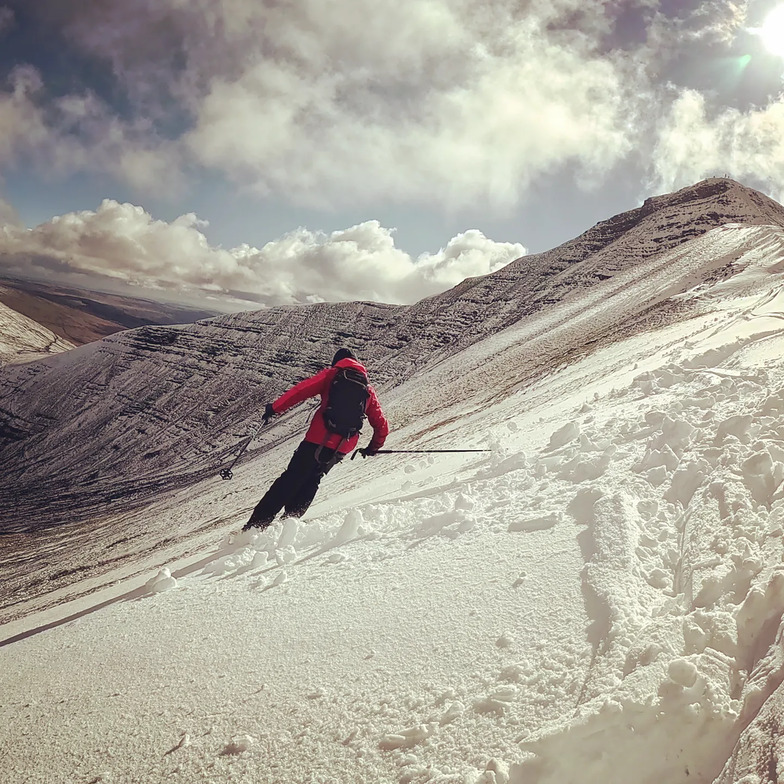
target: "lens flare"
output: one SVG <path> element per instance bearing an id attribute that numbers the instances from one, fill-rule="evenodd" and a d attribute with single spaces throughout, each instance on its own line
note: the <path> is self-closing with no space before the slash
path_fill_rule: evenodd
<path id="1" fill-rule="evenodd" d="M 784 4 L 773 9 L 766 18 L 760 31 L 760 36 L 764 44 L 768 51 L 777 56 L 784 57 Z"/>

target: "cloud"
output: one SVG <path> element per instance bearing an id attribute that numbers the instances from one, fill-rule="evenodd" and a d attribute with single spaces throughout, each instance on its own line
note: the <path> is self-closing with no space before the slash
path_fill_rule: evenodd
<path id="1" fill-rule="evenodd" d="M 96 211 L 82 211 L 59 216 L 32 229 L 10 224 L 0 230 L 0 256 L 5 266 L 19 274 L 54 274 L 61 279 L 144 288 L 145 296 L 156 289 L 161 297 L 210 300 L 224 309 L 250 308 L 255 303 L 266 305 L 363 299 L 407 304 L 455 285 L 466 277 L 489 273 L 526 253 L 522 245 L 514 243 L 495 243 L 475 229 L 456 236 L 441 251 L 413 258 L 394 246 L 393 232 L 373 220 L 331 234 L 298 229 L 258 249 L 246 245 L 230 250 L 210 246 L 203 232 L 206 224 L 190 213 L 168 223 L 155 219 L 139 206 L 105 199 Z"/>
<path id="2" fill-rule="evenodd" d="M 777 101 L 763 108 L 745 112 L 734 109 L 710 111 L 704 96 L 695 91 L 686 90 L 680 93 L 660 127 L 654 158 L 655 187 L 667 191 L 684 186 L 710 175 L 731 173 L 733 177 L 758 181 L 765 184 L 774 197 L 780 200 L 784 197 L 784 114 L 784 103 Z"/>
<path id="3" fill-rule="evenodd" d="M 49 132 L 41 109 L 35 105 L 32 95 L 40 86 L 40 77 L 35 69 L 23 65 L 13 69 L 8 78 L 8 89 L 4 92 L 0 91 L 0 167 L 6 167 L 17 161 L 19 156 L 29 154 L 45 145 L 49 137 Z"/>
<path id="4" fill-rule="evenodd" d="M 52 100 L 46 94 L 44 81 L 39 71 L 30 65 L 18 65 L 9 73 L 6 92 L 0 91 L 0 170 L 26 162 L 35 166 L 48 177 L 90 171 L 109 175 L 140 190 L 175 193 L 183 184 L 180 155 L 175 144 L 159 138 L 147 120 L 124 121 L 113 114 L 110 108 L 93 93 L 69 94 Z"/>
<path id="5" fill-rule="evenodd" d="M 14 26 L 15 18 L 14 12 L 10 7 L 4 6 L 0 6 L 0 36 L 6 33 Z"/>
<path id="6" fill-rule="evenodd" d="M 729 43 L 742 27 L 747 17 L 749 4 L 748 0 L 684 0 L 678 4 L 677 14 L 669 16 L 658 8 L 659 3 L 652 6 L 656 11 L 652 18 L 651 31 L 663 51 L 696 44 L 712 45 Z"/>
<path id="7" fill-rule="evenodd" d="M 515 203 L 533 179 L 566 163 L 586 172 L 613 165 L 632 147 L 629 126 L 637 102 L 628 71 L 592 49 L 588 39 L 547 31 L 548 12 L 534 5 L 526 17 L 517 19 L 500 3 L 493 10 L 491 23 L 480 15 L 478 7 L 435 1 L 380 5 L 358 0 L 342 5 L 339 14 L 315 0 L 301 4 L 302 18 L 268 14 L 257 46 L 276 52 L 273 58 L 251 50 L 237 73 L 212 75 L 199 101 L 194 126 L 184 137 L 194 157 L 202 164 L 218 170 L 262 193 L 282 193 L 295 202 L 318 206 L 368 198 L 400 202 L 442 202 L 451 207 L 466 207 L 481 198 L 501 207 Z"/>
<path id="8" fill-rule="evenodd" d="M 176 195 L 185 184 L 181 166 L 181 157 L 174 144 L 159 137 L 145 118 L 125 122 L 112 113 L 108 106 L 93 93 L 81 95 L 68 95 L 55 100 L 47 110 L 51 118 L 48 130 L 48 144 L 36 150 L 48 167 L 65 174 L 80 171 L 91 171 L 107 174 L 141 192 Z"/>
<path id="9" fill-rule="evenodd" d="M 12 226 L 21 227 L 22 224 L 18 213 L 11 203 L 5 199 L 0 194 L 0 227 L 7 226 Z"/>
<path id="10" fill-rule="evenodd" d="M 254 192 L 297 204 L 325 208 L 367 202 L 441 204 L 446 209 L 470 207 L 479 199 L 501 209 L 513 206 L 535 178 L 564 165 L 588 179 L 625 157 L 634 142 L 632 123 L 641 106 L 635 71 L 622 53 L 609 58 L 598 42 L 608 23 L 602 9 L 572 0 L 486 3 L 475 0 L 409 0 L 402 4 L 347 0 L 335 6 L 312 0 L 289 4 L 236 0 L 213 0 L 209 2 L 89 0 L 77 10 L 56 0 L 39 0 L 39 13 L 83 54 L 98 59 L 110 71 L 132 112 L 122 111 L 121 100 L 114 113 L 85 86 L 68 97 L 71 103 L 85 102 L 87 115 L 66 134 L 49 124 L 68 161 L 103 171 L 142 190 L 156 188 L 148 170 L 183 172 L 189 162 L 226 177 Z"/>
<path id="11" fill-rule="evenodd" d="M 645 171 L 663 188 L 719 170 L 776 184 L 780 101 L 778 76 L 741 79 L 729 58 L 751 12 L 748 0 L 692 0 L 665 4 L 644 0 L 586 3 L 582 0 L 408 0 L 404 3 L 345 0 L 337 5 L 315 0 L 288 3 L 251 0 L 87 0 L 77 5 L 54 0 L 36 0 L 36 18 L 43 29 L 57 34 L 68 56 L 89 67 L 75 68 L 66 94 L 58 74 L 27 65 L 14 71 L 0 98 L 0 170 L 24 158 L 50 174 L 101 173 L 135 189 L 140 199 L 187 193 L 188 177 L 208 182 L 214 175 L 277 205 L 333 210 L 404 205 L 452 215 L 480 207 L 494 217 L 505 216 L 552 174 L 590 189 L 622 170 L 626 176 L 642 177 Z"/>

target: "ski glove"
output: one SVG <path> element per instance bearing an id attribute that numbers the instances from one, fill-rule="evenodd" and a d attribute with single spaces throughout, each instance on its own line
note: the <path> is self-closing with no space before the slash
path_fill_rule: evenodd
<path id="1" fill-rule="evenodd" d="M 266 424 L 271 417 L 276 416 L 276 412 L 275 412 L 271 403 L 266 403 L 265 410 L 262 416 L 263 423 Z"/>
<path id="2" fill-rule="evenodd" d="M 359 453 L 361 454 L 363 458 L 370 456 L 377 455 L 377 449 L 369 447 L 358 449 Z"/>

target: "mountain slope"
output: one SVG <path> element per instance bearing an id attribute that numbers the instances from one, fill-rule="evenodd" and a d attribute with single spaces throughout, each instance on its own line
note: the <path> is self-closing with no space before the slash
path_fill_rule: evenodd
<path id="1" fill-rule="evenodd" d="M 13 363 L 28 362 L 73 348 L 74 344 L 58 336 L 47 328 L 0 302 L 0 366 Z"/>
<path id="2" fill-rule="evenodd" d="M 776 225 L 734 225 L 710 231 L 567 295 L 556 308 L 545 308 L 384 388 L 383 401 L 395 420 L 394 443 L 424 447 L 484 447 L 485 453 L 377 457 L 343 463 L 326 477 L 321 494 L 304 520 L 280 522 L 261 534 L 232 535 L 269 478 L 286 462 L 294 443 L 281 442 L 279 421 L 263 432 L 230 483 L 210 478 L 177 493 L 158 493 L 146 509 L 123 513 L 89 533 L 67 525 L 41 533 L 38 550 L 3 558 L 0 573 L 50 576 L 49 565 L 79 569 L 79 579 L 56 596 L 82 598 L 35 614 L 42 597 L 26 599 L 19 619 L 1 628 L 0 650 L 0 774 L 10 784 L 85 781 L 258 781 L 428 784 L 559 784 L 563 782 L 776 784 L 784 778 L 778 748 L 784 661 L 782 646 L 784 603 L 784 232 Z M 101 591 L 89 567 L 115 557 Z M 141 555 L 139 541 L 154 542 L 156 528 L 172 538 Z M 543 355 L 559 358 L 545 373 L 530 375 Z M 193 553 L 181 560 L 183 540 L 194 542 Z"/>
<path id="3" fill-rule="evenodd" d="M 553 251 L 514 262 L 502 270 L 406 308 L 366 303 L 323 304 L 225 316 L 177 327 L 145 327 L 116 335 L 43 362 L 8 370 L 0 376 L 0 446 L 7 469 L 0 478 L 3 532 L 30 532 L 66 524 L 71 536 L 88 537 L 97 528 L 113 531 L 119 542 L 131 535 L 139 551 L 151 551 L 171 533 L 162 521 L 139 533 L 129 512 L 142 509 L 165 490 L 187 496 L 189 485 L 215 474 L 231 456 L 265 401 L 322 365 L 340 344 L 357 349 L 378 386 L 398 444 L 421 438 L 451 418 L 460 423 L 457 410 L 466 396 L 480 409 L 554 372 L 559 367 L 634 333 L 700 314 L 701 303 L 678 295 L 737 272 L 756 250 L 775 254 L 781 242 L 784 208 L 729 180 L 715 180 L 647 202 L 640 208 L 601 224 Z M 290 450 L 312 409 L 302 407 L 283 418 L 262 440 L 264 450 Z M 96 562 L 47 567 L 33 592 L 71 582 L 83 567 L 95 573 L 114 561 L 114 552 L 107 552 Z M 16 536 L 9 546 L 25 548 L 29 543 Z M 715 223 L 731 227 L 709 229 Z"/>
<path id="4" fill-rule="evenodd" d="M 180 324 L 218 314 L 217 312 L 119 295 L 51 285 L 40 282 L 4 279 L 0 281 L 0 302 L 50 330 L 70 344 L 79 345 L 97 340 L 122 330 L 150 324 Z"/>

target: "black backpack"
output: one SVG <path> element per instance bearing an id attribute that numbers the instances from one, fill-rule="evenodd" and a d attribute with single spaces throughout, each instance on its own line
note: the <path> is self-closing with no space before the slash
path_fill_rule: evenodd
<path id="1" fill-rule="evenodd" d="M 345 439 L 351 438 L 361 430 L 365 415 L 365 410 L 369 395 L 367 379 L 364 374 L 353 368 L 338 368 L 329 388 L 327 399 L 327 404 L 323 412 L 323 417 L 326 428 L 331 432 L 339 434 Z"/>

